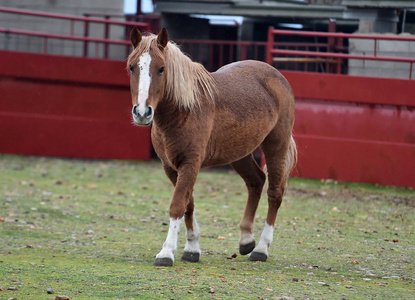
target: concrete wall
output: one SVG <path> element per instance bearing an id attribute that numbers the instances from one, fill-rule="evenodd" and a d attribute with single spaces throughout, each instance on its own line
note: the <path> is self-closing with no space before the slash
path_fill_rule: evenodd
<path id="1" fill-rule="evenodd" d="M 377 77 L 409 79 L 410 64 L 408 63 L 370 60 L 361 60 L 349 59 L 349 75 L 368 76 Z M 415 58 L 415 41 L 412 42 L 408 41 L 392 41 L 382 40 L 377 42 L 376 49 L 376 56 L 393 57 L 398 57 Z M 349 39 L 349 53 L 353 55 L 360 55 L 373 56 L 375 47 L 374 44 L 374 40 L 362 39 Z M 415 67 L 413 67 L 412 74 L 412 78 L 415 78 Z M 406 36 L 412 36 L 407 34 L 406 34 Z"/>
<path id="2" fill-rule="evenodd" d="M 81 0 L 3 0 L 1 6 L 13 8 L 70 15 L 84 16 L 84 14 L 123 15 L 123 0 L 95 0 L 91 1 Z M 27 30 L 45 33 L 49 33 L 67 35 L 71 35 L 71 22 L 63 20 L 35 17 L 4 13 L 0 13 L 0 27 L 14 29 Z M 44 38 L 0 34 L 0 49 L 9 50 L 26 51 L 38 53 L 44 50 Z M 81 56 L 83 55 L 83 43 L 79 42 L 50 39 L 48 42 L 47 51 L 51 54 Z M 90 24 L 89 33 L 89 37 L 104 38 L 104 25 L 100 24 Z M 109 53 L 110 58 L 117 59 L 121 59 L 125 58 L 126 49 L 121 46 L 111 46 Z M 110 38 L 118 40 L 124 39 L 125 32 L 123 27 L 119 26 L 111 26 L 110 33 Z M 95 57 L 97 52 L 99 57 L 103 57 L 103 45 L 97 46 L 91 43 L 88 47 L 89 56 Z M 75 36 L 83 36 L 85 27 L 83 22 L 76 21 L 73 26 Z M 110 18 L 116 20 L 124 20 L 121 18 Z"/>

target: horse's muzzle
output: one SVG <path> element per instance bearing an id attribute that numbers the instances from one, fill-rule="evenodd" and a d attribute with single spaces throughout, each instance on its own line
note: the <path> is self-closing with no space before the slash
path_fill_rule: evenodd
<path id="1" fill-rule="evenodd" d="M 135 124 L 139 126 L 146 126 L 150 125 L 153 119 L 154 115 L 154 109 L 150 106 L 146 107 L 146 111 L 145 111 L 144 115 L 142 115 L 139 113 L 137 105 L 134 105 L 132 110 L 132 114 L 133 118 Z"/>

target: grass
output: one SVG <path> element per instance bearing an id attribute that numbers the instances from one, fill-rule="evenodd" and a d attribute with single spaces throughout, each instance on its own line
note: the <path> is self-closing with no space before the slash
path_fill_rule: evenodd
<path id="1" fill-rule="evenodd" d="M 343 299 L 415 299 L 415 192 L 410 189 L 298 179 L 291 180 L 289 189 L 279 213 L 269 260 L 264 263 L 252 263 L 244 256 L 231 257 L 238 252 L 239 224 L 247 195 L 241 179 L 228 169 L 202 171 L 199 175 L 194 192 L 198 219 L 202 234 L 201 240 L 202 254 L 201 261 L 195 264 L 179 262 L 185 242 L 183 227 L 179 240 L 179 247 L 174 266 L 170 268 L 153 267 L 154 258 L 160 249 L 167 234 L 168 210 L 173 188 L 164 174 L 159 162 L 98 161 L 0 155 L 0 299 L 52 299 L 59 294 L 74 299 Z M 257 214 L 255 235 L 258 239 L 265 220 L 267 207 L 265 191 Z M 48 287 L 55 293 L 47 294 Z"/>

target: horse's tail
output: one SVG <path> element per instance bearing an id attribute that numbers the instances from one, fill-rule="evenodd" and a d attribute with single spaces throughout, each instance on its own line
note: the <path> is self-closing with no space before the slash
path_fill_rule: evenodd
<path id="1" fill-rule="evenodd" d="M 283 177 L 283 184 L 284 188 L 287 185 L 288 179 L 297 162 L 298 156 L 297 151 L 297 147 L 294 139 L 292 135 L 291 136 L 288 149 L 286 156 L 285 165 L 285 167 Z"/>

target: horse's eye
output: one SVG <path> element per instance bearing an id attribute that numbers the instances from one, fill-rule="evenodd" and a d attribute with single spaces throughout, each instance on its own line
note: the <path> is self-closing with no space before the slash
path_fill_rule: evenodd
<path id="1" fill-rule="evenodd" d="M 134 73 L 134 68 L 131 64 L 129 67 L 131 73 Z"/>
<path id="2" fill-rule="evenodd" d="M 159 74 L 162 74 L 163 73 L 165 68 L 163 67 L 161 67 L 159 71 Z"/>

